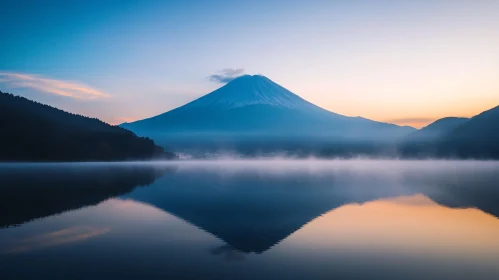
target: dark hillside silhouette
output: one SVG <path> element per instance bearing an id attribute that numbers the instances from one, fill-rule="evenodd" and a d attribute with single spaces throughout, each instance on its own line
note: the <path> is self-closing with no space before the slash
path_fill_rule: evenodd
<path id="1" fill-rule="evenodd" d="M 483 112 L 469 119 L 457 118 L 446 118 L 437 121 L 425 128 L 410 135 L 399 146 L 400 156 L 409 157 L 430 158 L 428 157 L 445 158 L 484 159 L 499 159 L 499 106 Z"/>
<path id="2" fill-rule="evenodd" d="M 419 130 L 414 132 L 407 136 L 407 141 L 414 142 L 424 142 L 433 141 L 445 135 L 453 130 L 459 126 L 465 123 L 469 120 L 468 118 L 456 117 L 446 117 L 437 120 L 430 124 L 424 127 Z"/>
<path id="3" fill-rule="evenodd" d="M 132 132 L 117 126 L 112 126 L 97 119 L 69 113 L 53 107 L 0 91 L 0 130 L 2 134 L 0 141 L 0 161 L 105 161 L 149 159 L 157 157 L 167 157 L 171 155 L 164 152 L 163 148 L 159 147 L 150 139 L 137 136 Z"/>
<path id="4" fill-rule="evenodd" d="M 445 156 L 452 155 L 459 157 L 472 158 L 483 158 L 487 159 L 492 158 L 499 159 L 499 106 L 483 112 L 471 118 L 471 119 L 444 136 L 438 143 L 438 149 L 440 154 Z"/>

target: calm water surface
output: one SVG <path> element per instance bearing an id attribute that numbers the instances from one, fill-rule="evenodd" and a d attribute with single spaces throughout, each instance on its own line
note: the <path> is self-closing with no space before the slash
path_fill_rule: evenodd
<path id="1" fill-rule="evenodd" d="M 417 161 L 351 161 L 281 160 L 227 161 L 106 164 L 0 164 L 0 279 L 499 279 L 499 162 Z"/>

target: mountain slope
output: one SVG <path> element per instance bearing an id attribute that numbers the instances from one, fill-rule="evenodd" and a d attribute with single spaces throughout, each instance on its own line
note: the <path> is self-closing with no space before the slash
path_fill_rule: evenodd
<path id="1" fill-rule="evenodd" d="M 258 75 L 245 75 L 210 93 L 185 105 L 157 116 L 132 123 L 127 123 L 120 125 L 140 135 L 148 136 L 160 142 L 164 142 L 182 147 L 188 142 L 194 139 L 199 143 L 212 141 L 216 142 L 231 141 L 237 142 L 241 140 L 250 141 L 264 140 L 267 144 L 270 140 L 277 141 L 296 139 L 309 142 L 313 140 L 345 142 L 350 141 L 383 141 L 392 140 L 406 135 L 415 129 L 407 127 L 401 127 L 391 124 L 377 122 L 358 117 L 348 117 L 325 110 L 303 99 L 265 77 Z"/>
<path id="2" fill-rule="evenodd" d="M 162 148 L 156 146 L 152 140 L 138 137 L 133 133 L 127 130 L 116 126 L 112 126 L 98 120 L 73 114 L 17 96 L 0 92 L 0 130 L 2 134 L 0 141 L 0 161 L 101 161 L 137 159 L 147 159 L 160 156 L 166 156 Z"/>
<path id="3" fill-rule="evenodd" d="M 438 143 L 438 147 L 440 154 L 447 155 L 453 155 L 461 157 L 490 158 L 499 158 L 499 106 L 483 112 L 478 115 L 473 117 L 468 121 L 457 127 L 442 137 L 442 138 Z"/>
<path id="4" fill-rule="evenodd" d="M 438 120 L 419 130 L 411 134 L 407 137 L 409 141 L 415 142 L 416 141 L 430 141 L 435 140 L 450 132 L 459 126 L 463 124 L 469 120 L 468 118 L 452 117 L 447 117 Z"/>

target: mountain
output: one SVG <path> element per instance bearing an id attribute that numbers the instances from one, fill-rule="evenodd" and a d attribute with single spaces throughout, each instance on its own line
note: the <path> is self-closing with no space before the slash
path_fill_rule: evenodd
<path id="1" fill-rule="evenodd" d="M 499 106 L 483 112 L 473 117 L 468 121 L 460 125 L 442 137 L 437 143 L 439 152 L 440 155 L 461 157 L 486 158 L 499 158 Z"/>
<path id="2" fill-rule="evenodd" d="M 125 123 L 120 126 L 131 130 L 139 135 L 151 137 L 161 144 L 166 143 L 168 147 L 183 148 L 196 146 L 205 147 L 210 144 L 226 146 L 243 143 L 272 145 L 272 142 L 278 147 L 284 143 L 319 143 L 323 142 L 340 143 L 373 142 L 391 141 L 407 135 L 416 129 L 409 127 L 402 127 L 391 124 L 378 122 L 359 117 L 348 117 L 325 110 L 307 101 L 263 76 L 259 75 L 246 75 L 237 78 L 220 88 L 185 105 L 154 117 L 130 123 Z"/>
<path id="3" fill-rule="evenodd" d="M 120 127 L 107 124 L 99 120 L 73 114 L 11 94 L 0 92 L 0 130 L 2 134 L 0 141 L 0 161 L 109 161 L 147 159 L 158 157 L 167 157 L 171 155 L 164 152 L 163 148 L 156 146 L 152 140 L 139 137 L 130 131 Z"/>
<path id="4" fill-rule="evenodd" d="M 499 159 L 499 106 L 483 112 L 469 119 L 461 118 L 447 118 L 441 119 L 418 131 L 411 134 L 402 141 L 398 148 L 401 156 L 410 157 L 427 157 L 452 158 Z"/>
<path id="5" fill-rule="evenodd" d="M 419 130 L 411 134 L 407 137 L 409 141 L 417 142 L 432 141 L 438 139 L 446 134 L 450 132 L 462 124 L 463 124 L 469 120 L 468 118 L 452 117 L 447 117 L 438 120 Z"/>

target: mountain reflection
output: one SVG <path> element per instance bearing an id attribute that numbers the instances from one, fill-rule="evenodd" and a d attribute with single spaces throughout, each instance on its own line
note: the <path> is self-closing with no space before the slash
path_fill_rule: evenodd
<path id="1" fill-rule="evenodd" d="M 478 208 L 497 217 L 499 213 L 496 201 L 499 197 L 499 191 L 495 184 L 499 181 L 496 164 L 491 168 L 470 169 L 469 166 L 447 166 L 427 167 L 417 164 L 408 168 L 394 166 L 380 172 L 380 168 L 330 168 L 315 170 L 304 169 L 277 171 L 268 170 L 264 167 L 232 168 L 218 168 L 194 167 L 182 168 L 158 180 L 153 187 L 138 189 L 123 197 L 151 205 L 176 216 L 212 234 L 227 243 L 228 246 L 213 252 L 227 252 L 229 248 L 244 252 L 262 253 L 292 234 L 311 221 L 331 210 L 352 203 L 363 203 L 380 199 L 419 194 L 443 206 L 456 208 L 471 207 Z"/>
<path id="2" fill-rule="evenodd" d="M 33 165 L 16 165 L 6 166 L 0 169 L 0 212 L 9 214 L 0 216 L 0 228 L 21 224 L 36 219 L 88 206 L 97 204 L 109 198 L 125 194 L 131 191 L 138 186 L 150 185 L 158 177 L 165 173 L 167 169 L 149 165 L 107 164 L 37 164 Z"/>
<path id="3" fill-rule="evenodd" d="M 408 217 L 413 213 L 401 211 L 411 206 L 430 220 L 436 205 L 442 208 L 477 208 L 494 216 L 499 217 L 499 187 L 499 169 L 497 163 L 409 162 L 401 163 L 396 161 L 346 162 L 268 162 L 236 163 L 223 161 L 200 163 L 123 164 L 34 165 L 1 168 L 0 177 L 0 212 L 9 214 L 0 216 L 0 227 L 18 225 L 32 220 L 99 203 L 112 197 L 120 197 L 118 205 L 127 216 L 137 209 L 133 203 L 140 202 L 173 215 L 215 236 L 226 244 L 208 249 L 210 254 L 220 256 L 228 260 L 243 260 L 243 253 L 263 253 L 321 215 L 347 209 L 356 203 L 363 204 L 364 209 L 376 201 L 376 205 L 391 203 L 385 216 L 392 217 L 391 212 L 400 213 L 400 217 Z M 377 207 L 360 213 L 369 219 L 361 221 L 350 215 L 345 215 L 353 224 L 362 223 L 365 227 L 371 224 L 380 225 L 384 220 Z M 18 248 L 43 246 L 52 242 L 42 235 L 36 244 L 21 240 Z M 341 230 L 345 224 L 331 224 L 331 228 Z M 59 240 L 73 240 L 73 236 L 61 236 Z M 105 227 L 93 231 L 105 234 Z M 455 210 L 458 216 L 468 212 Z M 74 236 L 88 236 L 83 232 Z M 484 215 L 481 211 L 475 220 Z M 146 189 L 135 187 L 149 185 Z M 137 214 L 148 216 L 147 212 Z M 394 206 L 404 205 L 403 209 Z"/>

